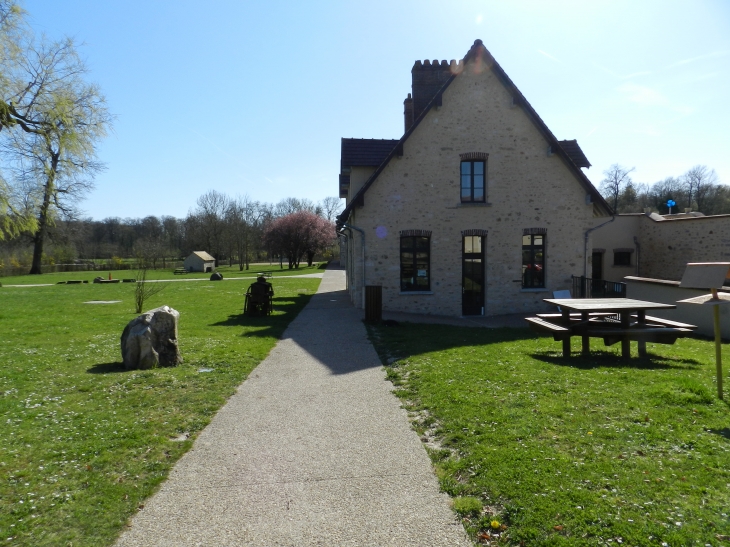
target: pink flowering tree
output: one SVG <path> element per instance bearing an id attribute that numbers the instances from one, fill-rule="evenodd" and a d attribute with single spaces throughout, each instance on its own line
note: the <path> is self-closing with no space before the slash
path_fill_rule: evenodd
<path id="1" fill-rule="evenodd" d="M 316 253 L 324 250 L 335 242 L 336 237 L 335 224 L 313 213 L 306 211 L 299 211 L 278 218 L 269 223 L 264 232 L 264 242 L 271 252 L 288 256 L 289 269 L 298 268 L 302 258 L 306 257 L 308 265 L 311 266 Z"/>

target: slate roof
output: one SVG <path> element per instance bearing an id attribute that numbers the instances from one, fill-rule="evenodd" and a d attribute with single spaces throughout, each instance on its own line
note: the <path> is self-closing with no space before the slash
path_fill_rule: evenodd
<path id="1" fill-rule="evenodd" d="M 491 67 L 495 74 L 505 87 L 512 95 L 514 104 L 522 108 L 548 142 L 553 151 L 564 158 L 568 167 L 591 197 L 592 204 L 608 216 L 615 213 L 603 197 L 566 151 L 521 92 L 483 44 L 482 40 L 477 39 L 474 43 L 461 62 L 465 66 L 471 60 L 478 57 L 482 58 L 487 66 Z M 434 105 L 441 106 L 443 93 L 459 74 L 454 74 L 443 85 L 411 126 L 398 141 L 382 162 L 369 178 L 358 191 L 343 211 L 337 218 L 337 229 L 339 230 L 349 217 L 352 210 L 356 205 L 363 203 L 363 196 L 394 156 L 403 154 L 403 145 Z"/>
<path id="2" fill-rule="evenodd" d="M 369 166 L 376 167 L 380 165 L 399 141 L 398 139 L 371 139 L 341 138 L 341 173 L 345 169 L 356 166 Z"/>
<path id="3" fill-rule="evenodd" d="M 592 165 L 590 163 L 575 139 L 573 140 L 563 140 L 559 141 L 561 146 L 566 153 L 576 166 L 581 168 L 584 167 L 588 168 Z"/>

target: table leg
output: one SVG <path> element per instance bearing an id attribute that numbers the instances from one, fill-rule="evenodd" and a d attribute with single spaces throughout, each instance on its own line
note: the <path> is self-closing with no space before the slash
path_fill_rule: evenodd
<path id="1" fill-rule="evenodd" d="M 631 355 L 630 346 L 630 340 L 628 335 L 623 335 L 621 343 L 622 351 L 622 358 L 626 359 L 630 359 Z M 630 311 L 625 311 L 620 313 L 621 329 L 625 331 L 629 328 L 630 316 Z"/>
<path id="2" fill-rule="evenodd" d="M 646 349 L 646 340 L 638 340 L 638 351 L 639 357 L 646 357 L 647 354 Z M 638 324 L 645 324 L 645 311 L 640 309 L 637 313 Z"/>
<path id="3" fill-rule="evenodd" d="M 590 338 L 586 333 L 582 337 L 582 354 L 585 358 L 589 355 L 590 351 Z M 581 312 L 581 321 L 584 322 L 588 321 L 589 315 L 587 311 Z M 586 331 L 587 333 L 587 326 Z"/>
<path id="4" fill-rule="evenodd" d="M 570 334 L 563 339 L 563 357 L 570 357 L 571 350 L 570 345 Z M 562 315 L 563 323 L 566 327 L 570 329 L 570 311 L 566 309 L 562 309 Z"/>

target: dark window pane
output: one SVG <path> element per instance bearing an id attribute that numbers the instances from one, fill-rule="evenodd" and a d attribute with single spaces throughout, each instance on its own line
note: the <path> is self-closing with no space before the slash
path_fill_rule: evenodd
<path id="1" fill-rule="evenodd" d="M 429 258 L 430 256 L 430 238 L 417 236 L 401 237 L 401 273 L 400 278 L 402 291 L 429 290 L 430 286 Z"/>
<path id="2" fill-rule="evenodd" d="M 462 162 L 461 165 L 461 173 L 466 175 L 470 175 L 471 173 L 471 163 L 469 162 Z"/>

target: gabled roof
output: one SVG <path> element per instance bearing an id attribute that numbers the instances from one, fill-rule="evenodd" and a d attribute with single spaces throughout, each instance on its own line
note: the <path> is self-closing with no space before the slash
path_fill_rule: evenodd
<path id="1" fill-rule="evenodd" d="M 371 166 L 376 167 L 380 165 L 399 141 L 396 139 L 369 139 L 341 138 L 341 174 L 345 169 L 357 166 Z"/>
<path id="2" fill-rule="evenodd" d="M 412 125 L 396 143 L 394 147 L 337 218 L 337 224 L 338 230 L 345 223 L 356 204 L 364 202 L 364 195 L 393 157 L 403 154 L 403 145 L 425 117 L 434 106 L 441 106 L 443 93 L 463 69 L 470 60 L 478 58 L 493 70 L 495 74 L 508 91 L 512 95 L 514 104 L 522 108 L 539 131 L 548 142 L 552 152 L 561 156 L 565 161 L 567 166 L 591 197 L 594 207 L 607 214 L 613 214 L 612 209 L 571 157 L 523 95 L 486 48 L 481 40 L 477 39 L 457 67 L 453 74 L 433 97 Z"/>
<path id="3" fill-rule="evenodd" d="M 206 252 L 204 251 L 193 251 L 191 254 L 195 255 L 204 261 L 215 261 L 215 258 Z"/>
<path id="4" fill-rule="evenodd" d="M 591 165 L 590 163 L 575 139 L 573 140 L 560 140 L 560 145 L 576 166 L 589 168 Z"/>

